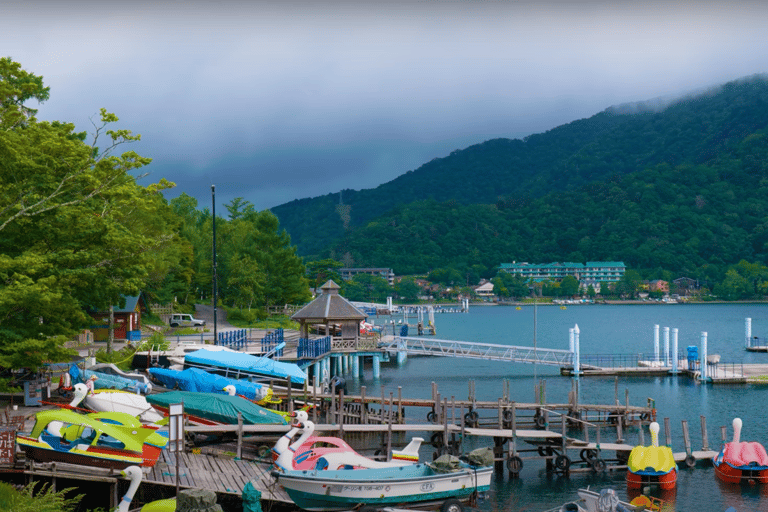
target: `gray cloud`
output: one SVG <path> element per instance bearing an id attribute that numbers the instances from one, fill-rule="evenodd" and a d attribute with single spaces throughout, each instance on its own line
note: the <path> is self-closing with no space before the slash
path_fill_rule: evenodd
<path id="1" fill-rule="evenodd" d="M 169 197 L 185 192 L 207 205 L 213 183 L 222 202 L 241 195 L 260 208 L 349 188 L 371 188 L 450 151 L 496 137 L 520 137 L 594 114 L 612 105 L 679 94 L 768 70 L 764 25 L 768 7 L 759 2 L 693 2 L 689 3 L 568 1 L 510 2 L 172 2 L 31 2 L 12 4 L 0 19 L 0 49 L 51 85 L 51 100 L 40 108 L 40 118 L 74 121 L 80 129 L 90 129 L 88 118 L 104 106 L 120 116 L 122 125 L 144 136 L 134 149 L 155 159 L 149 168 L 153 181 L 165 177 L 179 184 Z"/>

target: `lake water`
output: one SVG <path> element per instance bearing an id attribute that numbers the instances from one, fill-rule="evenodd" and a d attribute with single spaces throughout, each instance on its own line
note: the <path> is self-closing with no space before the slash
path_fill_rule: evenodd
<path id="1" fill-rule="evenodd" d="M 540 306 L 536 308 L 536 343 L 539 348 L 569 349 L 569 328 L 579 325 L 581 354 L 654 354 L 654 324 L 660 325 L 660 350 L 664 350 L 663 327 L 678 328 L 678 349 L 683 353 L 689 345 L 700 345 L 702 331 L 708 332 L 708 353 L 721 355 L 721 363 L 768 363 L 768 354 L 744 351 L 745 318 L 752 318 L 752 336 L 765 337 L 768 333 L 768 304 L 718 305 L 659 304 L 655 305 L 618 305 Z M 768 443 L 768 385 L 702 385 L 686 377 L 618 377 L 619 400 L 624 404 L 624 392 L 628 390 L 631 405 L 645 405 L 648 397 L 655 399 L 662 431 L 660 442 L 664 442 L 663 418 L 670 418 L 674 452 L 684 451 L 681 420 L 688 420 L 693 450 L 702 448 L 700 416 L 706 416 L 710 449 L 721 448 L 720 426 L 728 425 L 728 436 L 732 436 L 731 421 L 735 416 L 743 419 L 742 440 Z M 443 397 L 468 398 L 468 381 L 474 380 L 476 399 L 494 401 L 502 396 L 505 378 L 510 382 L 510 400 L 534 403 L 534 383 L 546 378 L 547 402 L 567 403 L 572 379 L 560 376 L 558 368 L 454 358 L 412 357 L 399 367 L 395 362 L 382 364 L 380 380 L 372 381 L 371 367 L 366 367 L 364 379 L 348 378 L 348 392 L 357 393 L 364 384 L 369 396 L 394 393 L 402 386 L 403 397 L 430 398 L 433 381 Z M 488 511 L 543 511 L 576 499 L 577 488 L 589 486 L 595 490 L 613 486 L 626 501 L 627 494 L 624 471 L 563 476 L 546 473 L 544 461 L 526 460 L 519 478 L 510 480 L 506 474 L 497 476 L 488 497 L 478 508 Z M 534 332 L 534 307 L 476 306 L 467 313 L 436 314 L 437 338 L 486 343 L 533 346 Z M 723 511 L 732 505 L 739 512 L 768 511 L 768 490 L 759 487 L 726 485 L 718 481 L 710 464 L 692 469 L 680 466 L 676 491 L 663 496 L 653 491 L 679 511 Z M 609 404 L 615 401 L 616 378 L 581 377 L 580 382 L 580 403 Z M 640 444 L 637 428 L 630 428 L 624 436 L 629 445 Z M 615 431 L 605 431 L 603 442 L 615 440 Z M 369 319 L 380 325 L 388 320 L 380 317 Z M 431 448 L 423 445 L 422 460 Z M 408 421 L 418 421 L 407 413 Z M 571 459 L 579 455 L 570 450 Z M 646 430 L 646 445 L 651 441 Z"/>

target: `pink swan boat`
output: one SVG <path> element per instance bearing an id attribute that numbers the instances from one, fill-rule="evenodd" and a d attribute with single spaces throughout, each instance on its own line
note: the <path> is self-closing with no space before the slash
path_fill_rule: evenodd
<path id="1" fill-rule="evenodd" d="M 731 483 L 739 483 L 743 481 L 755 481 L 759 483 L 768 483 L 768 455 L 763 445 L 757 442 L 740 442 L 740 434 L 743 421 L 739 418 L 735 418 L 732 423 L 734 432 L 733 441 L 725 444 L 723 448 L 713 460 L 716 474 L 721 480 Z"/>

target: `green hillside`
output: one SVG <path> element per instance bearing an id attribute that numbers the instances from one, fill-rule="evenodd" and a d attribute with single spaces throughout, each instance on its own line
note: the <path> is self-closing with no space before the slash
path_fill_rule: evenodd
<path id="1" fill-rule="evenodd" d="M 605 182 L 622 183 L 622 176 L 651 168 L 667 169 L 674 175 L 702 164 L 717 170 L 720 159 L 733 160 L 734 151 L 743 151 L 742 141 L 750 135 L 764 130 L 768 121 L 768 81 L 765 76 L 756 76 L 724 85 L 709 92 L 680 99 L 661 109 L 651 102 L 611 108 L 590 118 L 579 120 L 521 140 L 495 139 L 454 152 L 444 158 L 435 159 L 375 189 L 343 191 L 344 208 L 339 206 L 339 193 L 294 201 L 272 208 L 302 255 L 325 254 L 324 248 L 335 245 L 334 254 L 345 248 L 337 243 L 352 230 L 385 215 L 389 219 L 406 211 L 413 212 L 436 207 L 431 202 L 402 209 L 406 205 L 419 201 L 432 200 L 439 202 L 454 201 L 452 208 L 461 209 L 461 205 L 497 205 L 473 207 L 473 215 L 505 216 L 487 224 L 498 237 L 504 233 L 513 238 L 520 235 L 509 230 L 508 209 L 538 200 L 551 193 L 570 191 L 581 194 L 587 184 Z M 569 259 L 568 254 L 575 252 L 565 240 L 574 237 L 557 231 L 548 235 L 562 242 L 529 249 L 535 253 L 526 259 L 537 260 L 537 255 L 553 255 L 551 259 Z M 438 254 L 452 251 L 447 241 L 434 239 L 441 252 L 430 252 L 429 261 L 439 260 Z M 356 264 L 370 264 L 380 260 L 363 252 L 354 257 Z M 466 239 L 475 236 L 457 227 L 455 237 Z M 391 262 L 381 262 L 401 273 L 407 270 Z M 524 259 L 504 250 L 504 259 Z M 598 259 L 598 254 L 581 252 L 587 259 Z M 560 203 L 559 211 L 579 206 Z M 559 201 L 572 199 L 566 194 Z M 453 241 L 464 246 L 469 242 Z"/>

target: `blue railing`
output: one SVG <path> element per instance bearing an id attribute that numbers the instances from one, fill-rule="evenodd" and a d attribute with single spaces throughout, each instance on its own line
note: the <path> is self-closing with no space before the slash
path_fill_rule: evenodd
<path id="1" fill-rule="evenodd" d="M 238 350 L 247 347 L 248 342 L 246 329 L 242 329 L 238 330 L 218 333 L 218 339 L 216 343 L 218 345 Z"/>
<path id="2" fill-rule="evenodd" d="M 329 336 L 317 339 L 312 339 L 300 338 L 299 341 L 297 351 L 297 356 L 299 359 L 310 358 L 314 359 L 330 352 L 331 350 L 331 337 Z"/>
<path id="3" fill-rule="evenodd" d="M 266 334 L 261 341 L 261 347 L 262 353 L 270 352 L 278 345 L 284 341 L 284 333 L 283 328 L 279 328 L 274 331 Z M 278 358 L 283 356 L 283 348 L 277 350 L 275 354 Z"/>

